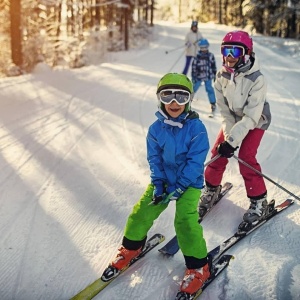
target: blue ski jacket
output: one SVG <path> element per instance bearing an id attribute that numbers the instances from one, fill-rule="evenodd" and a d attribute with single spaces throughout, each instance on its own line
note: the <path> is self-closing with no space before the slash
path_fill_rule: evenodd
<path id="1" fill-rule="evenodd" d="M 161 181 L 168 187 L 168 190 L 174 190 L 177 188 L 184 190 L 190 187 L 202 189 L 204 182 L 204 164 L 209 148 L 209 142 L 206 129 L 196 112 L 191 111 L 187 113 L 183 113 L 175 119 L 169 117 L 161 110 L 156 112 L 157 119 L 149 128 L 147 138 L 147 157 L 151 173 L 151 182 L 154 184 Z"/>
<path id="2" fill-rule="evenodd" d="M 199 51 L 193 61 L 192 66 L 192 79 L 194 82 L 199 81 L 205 81 L 214 79 L 216 75 L 217 71 L 216 63 L 214 54 L 210 52 L 205 52 Z"/>

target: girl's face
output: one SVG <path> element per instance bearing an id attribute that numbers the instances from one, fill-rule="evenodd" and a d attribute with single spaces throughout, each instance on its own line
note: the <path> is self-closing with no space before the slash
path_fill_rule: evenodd
<path id="1" fill-rule="evenodd" d="M 185 105 L 180 105 L 175 101 L 173 101 L 169 104 L 165 104 L 165 108 L 167 112 L 172 118 L 176 118 L 182 113 L 183 113 L 185 109 Z"/>
<path id="2" fill-rule="evenodd" d="M 239 58 L 233 58 L 232 56 L 229 56 L 225 57 L 225 63 L 227 67 L 233 68 L 237 62 L 238 62 Z"/>

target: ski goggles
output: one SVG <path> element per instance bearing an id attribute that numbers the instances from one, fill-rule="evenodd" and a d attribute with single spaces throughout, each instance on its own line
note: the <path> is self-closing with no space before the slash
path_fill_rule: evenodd
<path id="1" fill-rule="evenodd" d="M 221 46 L 221 52 L 224 57 L 231 56 L 234 58 L 238 58 L 243 56 L 245 55 L 245 51 L 244 47 L 237 45 L 225 45 Z"/>
<path id="2" fill-rule="evenodd" d="M 191 97 L 191 93 L 185 90 L 177 89 L 163 89 L 158 93 L 158 97 L 161 102 L 165 104 L 170 104 L 174 101 L 176 101 L 178 105 L 184 105 L 188 103 L 190 101 Z"/>

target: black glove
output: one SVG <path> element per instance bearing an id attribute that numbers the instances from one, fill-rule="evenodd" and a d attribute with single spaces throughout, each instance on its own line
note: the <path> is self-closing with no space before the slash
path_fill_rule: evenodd
<path id="1" fill-rule="evenodd" d="M 235 148 L 230 145 L 227 141 L 225 141 L 223 142 L 217 146 L 217 150 L 219 154 L 223 157 L 229 158 L 233 156 L 234 154 L 234 152 L 238 147 Z"/>
<path id="2" fill-rule="evenodd" d="M 152 200 L 151 204 L 154 205 L 156 205 L 160 203 L 166 196 L 164 184 L 164 182 L 160 180 L 157 180 L 153 182 L 154 188 Z"/>

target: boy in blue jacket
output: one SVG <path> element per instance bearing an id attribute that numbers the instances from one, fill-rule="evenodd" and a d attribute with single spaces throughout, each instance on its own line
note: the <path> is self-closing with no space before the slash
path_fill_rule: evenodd
<path id="1" fill-rule="evenodd" d="M 147 156 L 151 173 L 151 182 L 129 216 L 127 222 L 121 247 L 115 259 L 110 265 L 115 268 L 117 272 L 127 267 L 131 260 L 140 254 L 147 238 L 147 234 L 156 218 L 167 208 L 170 201 L 176 201 L 176 211 L 174 224 L 179 245 L 184 256 L 187 269 L 180 289 L 181 293 L 194 294 L 209 277 L 210 273 L 207 255 L 206 243 L 203 236 L 203 229 L 198 223 L 197 207 L 204 181 L 204 164 L 209 148 L 209 143 L 206 129 L 196 112 L 190 110 L 193 96 L 193 84 L 185 74 L 169 73 L 162 77 L 158 84 L 157 91 L 158 105 L 159 109 L 156 113 L 157 119 L 149 128 L 147 136 Z"/>
<path id="2" fill-rule="evenodd" d="M 207 39 L 203 39 L 198 42 L 199 50 L 196 56 L 193 61 L 192 66 L 192 78 L 194 90 L 195 95 L 203 81 L 204 82 L 205 87 L 211 107 L 212 112 L 214 112 L 216 108 L 216 99 L 214 90 L 213 86 L 213 82 L 215 79 L 217 70 L 215 57 L 213 53 L 209 51 L 209 43 Z"/>

